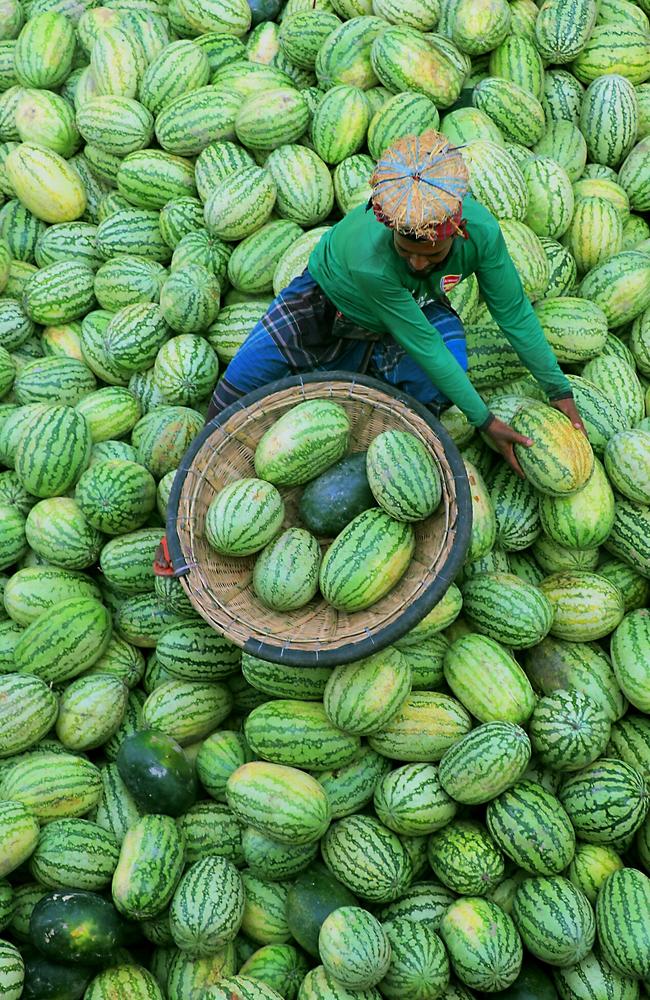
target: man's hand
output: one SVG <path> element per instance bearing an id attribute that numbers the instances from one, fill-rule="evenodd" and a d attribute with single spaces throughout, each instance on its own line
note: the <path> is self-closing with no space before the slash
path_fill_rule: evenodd
<path id="1" fill-rule="evenodd" d="M 531 439 L 516 432 L 511 426 L 495 417 L 483 433 L 489 436 L 495 448 L 519 477 L 524 479 L 525 477 L 514 451 L 514 445 L 518 444 L 527 447 L 531 447 L 533 443 Z"/>
<path id="2" fill-rule="evenodd" d="M 572 397 L 562 399 L 558 399 L 550 402 L 550 405 L 564 414 L 571 422 L 574 428 L 580 430 L 586 435 L 586 431 L 574 401 Z"/>

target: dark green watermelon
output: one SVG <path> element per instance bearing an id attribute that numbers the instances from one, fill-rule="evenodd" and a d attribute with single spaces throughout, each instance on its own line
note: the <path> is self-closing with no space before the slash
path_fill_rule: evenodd
<path id="1" fill-rule="evenodd" d="M 91 978 L 95 975 L 96 969 L 83 966 L 55 962 L 42 956 L 34 954 L 25 957 L 25 976 L 22 1000 L 81 1000 Z"/>
<path id="2" fill-rule="evenodd" d="M 248 4 L 251 10 L 252 16 L 252 28 L 264 21 L 274 21 L 277 17 L 283 5 L 283 0 L 248 0 Z"/>
<path id="3" fill-rule="evenodd" d="M 59 961 L 86 964 L 102 964 L 113 951 L 125 943 L 127 932 L 124 922 L 111 902 L 96 893 L 82 890 L 65 890 L 47 893 L 35 906 L 30 919 L 30 940 L 34 947 L 47 958 Z"/>
<path id="4" fill-rule="evenodd" d="M 303 524 L 311 533 L 321 537 L 333 537 L 339 534 L 347 524 L 362 512 L 377 505 L 369 485 L 366 473 L 366 452 L 357 452 L 339 461 L 305 487 L 299 505 L 299 515 Z"/>
<path id="5" fill-rule="evenodd" d="M 331 875 L 324 865 L 316 864 L 298 876 L 288 893 L 286 911 L 288 926 L 295 940 L 314 958 L 319 958 L 318 939 L 321 926 L 331 911 L 343 906 L 359 906 L 358 900 L 350 891 Z"/>
<path id="6" fill-rule="evenodd" d="M 127 737 L 121 744 L 116 761 L 120 775 L 142 812 L 179 816 L 187 811 L 197 799 L 197 786 L 194 768 L 181 747 L 172 737 L 155 730 L 144 730 Z"/>
<path id="7" fill-rule="evenodd" d="M 558 1000 L 558 996 L 552 981 L 539 965 L 532 962 L 525 962 L 517 978 L 512 985 L 498 994 L 499 1000 Z"/>

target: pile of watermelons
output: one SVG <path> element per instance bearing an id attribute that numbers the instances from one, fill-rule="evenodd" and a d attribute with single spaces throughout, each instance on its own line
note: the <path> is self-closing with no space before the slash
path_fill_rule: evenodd
<path id="1" fill-rule="evenodd" d="M 487 992 L 524 1000 L 632 1000 L 650 992 L 650 418 L 650 3 L 640 0 L 290 0 L 286 3 L 213 0 L 2 0 L 0 27 L 0 582 L 0 998 L 36 1000 L 467 1000 Z M 367 199 L 373 162 L 400 135 L 438 127 L 464 151 L 474 194 L 496 217 L 550 344 L 571 381 L 590 445 L 547 402 L 493 322 L 470 275 L 451 294 L 467 330 L 470 377 L 495 413 L 535 439 L 519 481 L 454 407 L 443 416 L 466 461 L 475 509 L 471 545 L 463 572 L 429 616 L 388 651 L 335 670 L 272 665 L 241 652 L 199 619 L 177 582 L 151 573 L 174 471 L 200 428 L 217 377 L 272 299 L 302 269 L 325 227 Z M 319 512 L 306 486 L 302 523 Z"/>

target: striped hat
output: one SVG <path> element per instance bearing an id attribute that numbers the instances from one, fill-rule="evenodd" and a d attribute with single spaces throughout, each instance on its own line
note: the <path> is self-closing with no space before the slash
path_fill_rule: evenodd
<path id="1" fill-rule="evenodd" d="M 446 136 L 431 130 L 422 134 L 403 137 L 385 151 L 378 162 L 371 178 L 373 211 L 380 222 L 404 235 L 435 241 L 456 234 L 465 236 L 462 215 L 462 201 L 469 188 L 469 175 L 459 150 L 450 146 Z"/>

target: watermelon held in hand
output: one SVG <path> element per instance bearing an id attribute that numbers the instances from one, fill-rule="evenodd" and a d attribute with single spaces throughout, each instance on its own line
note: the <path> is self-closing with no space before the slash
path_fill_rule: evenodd
<path id="1" fill-rule="evenodd" d="M 521 408 L 512 419 L 512 429 L 533 440 L 531 447 L 515 444 L 515 452 L 525 476 L 539 492 L 552 496 L 560 496 L 575 493 L 587 483 L 593 469 L 594 457 L 587 437 L 573 426 L 563 414 L 551 407 L 534 407 Z"/>

